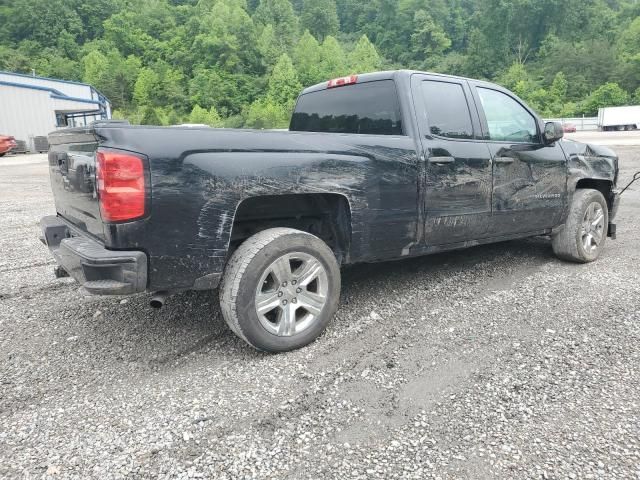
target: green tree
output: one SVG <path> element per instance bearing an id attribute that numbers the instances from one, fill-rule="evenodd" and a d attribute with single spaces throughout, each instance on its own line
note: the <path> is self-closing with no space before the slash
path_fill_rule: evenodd
<path id="1" fill-rule="evenodd" d="M 148 59 L 150 53 L 155 52 L 157 40 L 144 30 L 140 24 L 140 19 L 138 13 L 134 11 L 123 11 L 116 14 L 104 21 L 104 37 L 120 51 L 125 55 L 145 53 Z"/>
<path id="2" fill-rule="evenodd" d="M 182 117 L 173 109 L 172 108 L 168 114 L 166 124 L 169 125 L 178 125 L 182 123 Z"/>
<path id="3" fill-rule="evenodd" d="M 622 33 L 618 42 L 619 57 L 618 60 L 618 77 L 621 83 L 630 90 L 640 87 L 640 17 L 636 17 Z"/>
<path id="4" fill-rule="evenodd" d="M 248 107 L 246 114 L 246 120 L 244 125 L 249 128 L 260 129 L 265 129 L 278 128 L 282 129 L 288 127 L 291 113 L 290 109 L 285 106 L 278 104 L 267 98 L 255 102 Z"/>
<path id="5" fill-rule="evenodd" d="M 72 0 L 73 7 L 83 26 L 82 40 L 89 40 L 101 37 L 104 33 L 103 23 L 105 19 L 110 17 L 115 13 L 125 8 L 124 2 L 120 0 L 92 0 L 88 2 L 84 0 Z"/>
<path id="6" fill-rule="evenodd" d="M 189 123 L 196 124 L 203 124 L 208 125 L 214 127 L 222 127 L 222 121 L 220 116 L 214 107 L 212 107 L 208 110 L 205 109 L 196 104 L 191 111 L 188 118 Z"/>
<path id="7" fill-rule="evenodd" d="M 347 63 L 345 52 L 339 42 L 332 35 L 325 38 L 320 50 L 320 79 L 321 81 L 348 75 L 350 72 Z"/>
<path id="8" fill-rule="evenodd" d="M 303 85 L 308 86 L 318 83 L 322 80 L 322 50 L 317 40 L 311 34 L 307 29 L 300 39 L 293 52 L 293 60 L 300 80 Z"/>
<path id="9" fill-rule="evenodd" d="M 184 75 L 181 69 L 171 65 L 164 61 L 160 61 L 153 65 L 154 70 L 158 73 L 160 80 L 159 88 L 155 92 L 154 99 L 157 106 L 161 106 L 175 108 L 184 108 L 188 98 L 187 90 Z"/>
<path id="10" fill-rule="evenodd" d="M 625 55 L 620 61 L 618 65 L 617 74 L 615 77 L 620 83 L 630 90 L 633 90 L 640 86 L 640 52 L 633 55 Z"/>
<path id="11" fill-rule="evenodd" d="M 530 81 L 530 77 L 526 69 L 525 65 L 519 62 L 514 62 L 509 68 L 496 79 L 496 81 L 508 89 L 513 90 L 523 81 L 526 86 Z M 521 84 L 519 88 L 523 88 Z"/>
<path id="12" fill-rule="evenodd" d="M 589 115 L 597 115 L 599 108 L 626 105 L 629 103 L 629 94 L 616 83 L 609 82 L 601 86 L 589 95 L 584 101 L 581 106 L 582 113 Z"/>
<path id="13" fill-rule="evenodd" d="M 363 35 L 357 43 L 354 49 L 349 56 L 349 62 L 352 72 L 365 73 L 374 71 L 378 69 L 382 62 L 380 57 L 374 45 L 369 40 L 367 36 Z"/>
<path id="14" fill-rule="evenodd" d="M 527 103 L 534 110 L 540 115 L 544 117 L 554 116 L 553 106 L 550 103 L 550 97 L 548 92 L 546 89 L 539 87 L 536 88 L 533 84 L 529 84 L 526 91 L 520 91 L 521 96 Z"/>
<path id="15" fill-rule="evenodd" d="M 266 71 L 270 72 L 280 56 L 284 51 L 283 45 L 281 43 L 277 38 L 274 30 L 273 25 L 269 24 L 264 27 L 258 39 L 257 49 L 262 59 L 262 63 Z"/>
<path id="16" fill-rule="evenodd" d="M 302 88 L 296 71 L 291 60 L 287 54 L 283 54 L 278 61 L 273 70 L 268 82 L 267 99 L 277 104 L 285 106 L 291 106 L 300 92 Z"/>
<path id="17" fill-rule="evenodd" d="M 240 113 L 244 107 L 255 99 L 264 86 L 262 79 L 245 74 L 236 74 L 223 71 L 199 67 L 189 81 L 188 89 L 189 93 L 189 100 L 191 104 L 198 104 L 205 108 L 215 107 L 222 115 L 235 115 Z"/>
<path id="18" fill-rule="evenodd" d="M 209 108 L 217 104 L 218 96 L 217 94 L 220 88 L 222 82 L 222 78 L 218 71 L 202 67 L 198 67 L 193 73 L 188 85 L 189 95 L 189 101 L 193 104 L 201 105 L 205 108 Z"/>
<path id="19" fill-rule="evenodd" d="M 332 78 L 386 68 L 419 68 L 497 81 L 510 88 L 544 115 L 594 112 L 599 104 L 619 103 L 623 95 L 604 84 L 617 84 L 623 92 L 636 92 L 640 87 L 640 3 L 631 0 L 371 0 L 148 0 L 15 0 L 0 2 L 0 69 L 89 82 L 110 99 L 115 110 L 137 122 L 176 123 L 187 118 L 196 105 L 210 113 L 213 106 L 226 125 L 286 126 L 298 87 Z M 293 60 L 293 71 L 280 61 L 285 53 Z M 289 85 L 282 96 L 273 86 Z"/>
<path id="20" fill-rule="evenodd" d="M 160 117 L 159 113 L 155 107 L 149 105 L 144 108 L 142 116 L 140 120 L 140 124 L 143 125 L 161 126 L 163 123 Z"/>
<path id="21" fill-rule="evenodd" d="M 264 97 L 253 102 L 244 112 L 245 120 L 244 125 L 250 128 L 284 128 L 288 126 L 295 99 L 302 88 L 295 69 L 291 60 L 287 54 L 283 54 L 274 67 L 268 81 L 267 92 Z"/>
<path id="22" fill-rule="evenodd" d="M 155 96 L 155 92 L 160 88 L 160 79 L 157 73 L 153 69 L 145 67 L 141 69 L 135 83 L 133 97 L 137 105 L 142 106 L 151 105 Z"/>
<path id="23" fill-rule="evenodd" d="M 437 58 L 443 54 L 451 45 L 451 41 L 447 36 L 443 29 L 435 23 L 432 17 L 424 10 L 419 10 L 415 13 L 414 20 L 414 30 L 411 36 L 411 49 L 416 59 L 425 59 L 428 64 L 433 64 Z"/>
<path id="24" fill-rule="evenodd" d="M 307 29 L 313 36 L 321 41 L 330 35 L 336 35 L 339 30 L 339 22 L 335 0 L 304 0 L 302 5 L 301 18 L 301 22 L 302 28 Z"/>
<path id="25" fill-rule="evenodd" d="M 30 56 L 16 49 L 2 45 L 0 45 L 0 70 L 27 73 L 31 69 L 32 60 Z"/>
<path id="26" fill-rule="evenodd" d="M 554 35 L 548 35 L 541 46 L 535 63 L 538 71 L 545 82 L 551 82 L 558 71 L 572 72 L 570 80 L 571 86 L 567 94 L 572 101 L 583 98 L 603 83 L 614 79 L 617 64 L 615 48 L 608 40 L 594 39 L 587 39 L 578 42 L 563 40 Z"/>
<path id="27" fill-rule="evenodd" d="M 17 43 L 26 39 L 34 41 L 43 46 L 55 46 L 60 35 L 66 31 L 75 38 L 82 35 L 83 31 L 82 21 L 71 2 L 64 0 L 12 0 L 10 12 L 7 13 L 3 28 L 7 30 L 9 37 Z"/>
<path id="28" fill-rule="evenodd" d="M 632 56 L 640 52 L 640 17 L 637 17 L 629 24 L 627 28 L 622 31 L 618 41 L 618 46 L 619 50 L 623 55 Z"/>
<path id="29" fill-rule="evenodd" d="M 103 76 L 108 68 L 108 61 L 105 55 L 97 50 L 93 50 L 83 57 L 82 61 L 84 68 L 83 80 L 89 83 L 95 85 L 101 82 Z"/>
<path id="30" fill-rule="evenodd" d="M 51 50 L 54 50 L 56 54 L 63 58 L 74 60 L 78 59 L 80 50 L 79 45 L 76 43 L 75 36 L 65 30 L 63 30 L 58 37 L 56 41 L 56 46 Z"/>
<path id="31" fill-rule="evenodd" d="M 565 116 L 567 113 L 575 108 L 574 105 L 567 109 L 567 96 L 569 84 L 563 72 L 558 72 L 554 78 L 545 101 L 545 116 Z"/>
<path id="32" fill-rule="evenodd" d="M 89 51 L 82 59 L 84 81 L 94 86 L 110 99 L 114 108 L 128 108 L 131 104 L 133 90 L 141 65 L 140 60 L 134 56 L 130 56 L 125 59 L 117 50 L 113 49 L 104 54 L 96 50 Z"/>
<path id="33" fill-rule="evenodd" d="M 295 43 L 298 33 L 298 19 L 289 0 L 261 0 L 252 18 L 263 25 L 272 25 L 277 39 L 283 51 L 290 49 Z"/>
<path id="34" fill-rule="evenodd" d="M 551 86 L 550 93 L 554 101 L 561 103 L 565 102 L 568 92 L 569 84 L 563 72 L 558 72 L 554 78 Z"/>
<path id="35" fill-rule="evenodd" d="M 194 63 L 198 63 L 202 66 L 213 66 L 226 71 L 237 73 L 258 72 L 260 64 L 257 49 L 257 41 L 254 23 L 245 10 L 233 0 L 219 0 L 207 11 L 203 12 L 202 17 L 197 20 L 198 24 L 190 53 Z"/>

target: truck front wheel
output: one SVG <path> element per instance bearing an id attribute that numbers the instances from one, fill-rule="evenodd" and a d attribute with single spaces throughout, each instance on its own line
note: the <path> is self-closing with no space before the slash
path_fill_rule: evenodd
<path id="1" fill-rule="evenodd" d="M 581 263 L 593 262 L 598 258 L 604 246 L 607 237 L 608 227 L 608 208 L 604 197 L 601 192 L 593 189 L 578 189 L 573 196 L 573 200 L 564 228 L 551 239 L 554 252 L 560 259 Z"/>
<path id="2" fill-rule="evenodd" d="M 322 240 L 308 233 L 288 228 L 274 228 L 260 232 L 246 240 L 233 254 L 226 267 L 220 290 L 220 302 L 223 315 L 231 330 L 256 349 L 271 352 L 283 352 L 303 347 L 315 340 L 324 330 L 337 310 L 341 285 L 340 270 L 334 254 Z"/>

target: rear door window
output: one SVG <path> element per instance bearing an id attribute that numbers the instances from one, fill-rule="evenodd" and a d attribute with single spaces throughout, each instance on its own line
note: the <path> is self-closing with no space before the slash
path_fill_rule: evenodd
<path id="1" fill-rule="evenodd" d="M 351 85 L 312 92 L 303 95 L 299 98 L 291 121 L 290 130 L 295 131 L 320 132 L 379 135 L 403 135 L 401 115 L 395 83 L 391 80 L 384 80 Z"/>
<path id="2" fill-rule="evenodd" d="M 422 81 L 422 90 L 430 133 L 443 137 L 462 139 L 472 139 L 474 135 L 471 117 L 467 101 L 462 85 L 458 83 L 454 83 L 438 81 Z"/>

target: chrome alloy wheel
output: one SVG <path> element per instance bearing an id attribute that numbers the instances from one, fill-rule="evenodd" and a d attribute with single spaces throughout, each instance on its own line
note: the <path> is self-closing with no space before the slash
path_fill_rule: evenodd
<path id="1" fill-rule="evenodd" d="M 603 240 L 605 232 L 605 217 L 603 209 L 600 203 L 594 202 L 589 205 L 586 211 L 583 219 L 581 233 L 582 244 L 586 253 L 591 253 L 599 247 Z"/>
<path id="2" fill-rule="evenodd" d="M 329 288 L 327 273 L 321 262 L 311 255 L 304 253 L 295 252 L 285 254 L 273 262 L 264 272 L 258 283 L 255 296 L 255 310 L 262 325 L 266 330 L 275 335 L 284 337 L 296 335 L 311 327 L 323 310 L 326 303 Z"/>

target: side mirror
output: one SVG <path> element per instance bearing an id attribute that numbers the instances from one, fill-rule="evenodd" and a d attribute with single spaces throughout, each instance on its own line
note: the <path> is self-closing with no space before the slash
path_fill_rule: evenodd
<path id="1" fill-rule="evenodd" d="M 549 145 L 557 141 L 562 139 L 564 135 L 564 130 L 562 124 L 559 122 L 546 122 L 543 135 L 544 137 L 544 143 Z"/>

